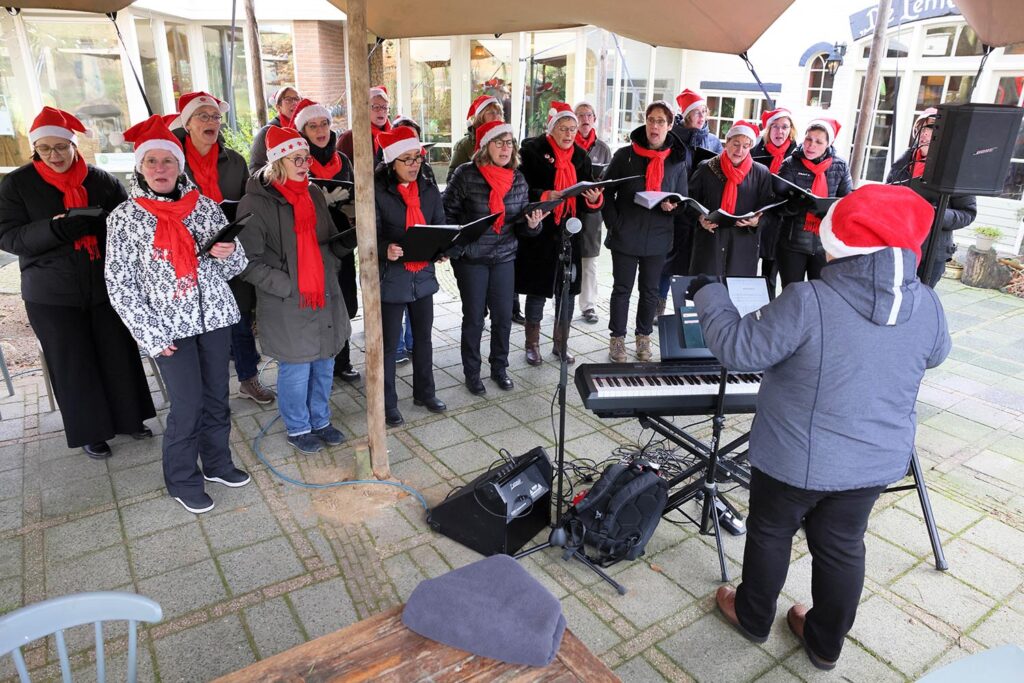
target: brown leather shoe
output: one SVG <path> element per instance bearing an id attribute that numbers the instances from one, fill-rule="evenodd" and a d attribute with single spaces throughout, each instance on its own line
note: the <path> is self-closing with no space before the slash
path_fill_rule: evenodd
<path id="1" fill-rule="evenodd" d="M 543 361 L 539 346 L 540 326 L 540 322 L 535 322 L 525 321 L 525 344 L 526 358 L 529 365 L 534 366 L 542 365 Z"/>
<path id="2" fill-rule="evenodd" d="M 813 666 L 820 670 L 829 671 L 835 668 L 837 661 L 832 661 L 824 659 L 812 651 L 808 645 L 804 637 L 804 628 L 808 608 L 800 603 L 796 603 L 787 613 L 787 623 L 791 631 L 803 646 L 804 650 Z"/>
<path id="3" fill-rule="evenodd" d="M 741 625 L 736 614 L 735 609 L 736 590 L 730 586 L 720 586 L 716 593 L 716 602 L 719 610 L 727 622 L 731 625 L 742 635 L 751 642 L 762 644 L 768 640 L 768 636 L 760 637 L 751 633 Z"/>
<path id="4" fill-rule="evenodd" d="M 553 332 L 553 347 L 552 352 L 555 357 L 561 359 L 563 354 L 566 363 L 571 365 L 575 362 L 575 358 L 567 348 L 568 334 L 569 323 L 562 323 L 556 322 Z"/>
<path id="5" fill-rule="evenodd" d="M 268 404 L 274 401 L 276 397 L 275 393 L 262 385 L 257 375 L 249 379 L 240 382 L 239 391 L 239 397 L 250 399 L 259 404 L 264 405 Z"/>

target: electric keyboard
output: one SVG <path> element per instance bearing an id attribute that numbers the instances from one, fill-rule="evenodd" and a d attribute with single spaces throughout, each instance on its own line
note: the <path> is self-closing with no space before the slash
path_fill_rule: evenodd
<path id="1" fill-rule="evenodd" d="M 661 416 L 714 414 L 718 394 L 721 365 L 713 360 L 696 362 L 628 363 L 582 364 L 575 370 L 575 383 L 585 407 L 600 417 L 632 417 L 644 414 Z M 761 373 L 729 373 L 723 410 L 726 414 L 755 413 L 755 402 L 761 379 Z"/>

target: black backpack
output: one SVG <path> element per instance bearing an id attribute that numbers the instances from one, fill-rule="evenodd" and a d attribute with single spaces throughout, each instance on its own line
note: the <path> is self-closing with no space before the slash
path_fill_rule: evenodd
<path id="1" fill-rule="evenodd" d="M 586 545 L 598 553 L 590 558 L 597 565 L 605 567 L 623 559 L 633 560 L 643 555 L 647 544 L 661 519 L 668 497 L 668 484 L 657 472 L 645 464 L 619 463 L 608 466 L 586 496 L 569 509 L 564 522 L 568 537 L 566 549 L 576 550 Z"/>

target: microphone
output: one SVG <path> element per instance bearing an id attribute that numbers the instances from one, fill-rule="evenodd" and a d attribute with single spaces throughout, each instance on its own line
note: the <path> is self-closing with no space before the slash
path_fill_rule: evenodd
<path id="1" fill-rule="evenodd" d="M 564 227 L 567 234 L 574 235 L 580 232 L 583 226 L 581 220 L 574 216 L 567 220 Z"/>

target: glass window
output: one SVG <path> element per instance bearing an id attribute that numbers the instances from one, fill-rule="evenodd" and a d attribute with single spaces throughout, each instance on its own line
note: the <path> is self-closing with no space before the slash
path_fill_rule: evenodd
<path id="1" fill-rule="evenodd" d="M 446 39 L 413 39 L 409 41 L 410 57 L 410 98 L 411 110 L 408 114 L 422 126 L 422 141 L 436 143 L 429 151 L 429 160 L 437 178 L 446 178 L 448 164 L 451 158 L 452 130 L 451 108 L 451 41 Z"/>
<path id="2" fill-rule="evenodd" d="M 736 106 L 736 97 L 730 97 L 708 96 L 706 100 L 708 108 L 708 126 L 711 133 L 722 139 L 735 120 Z"/>
<path id="3" fill-rule="evenodd" d="M 204 26 L 202 30 L 204 46 L 206 56 L 210 94 L 227 101 L 228 83 L 228 70 L 226 66 L 231 55 L 231 28 L 226 26 Z M 235 121 L 243 121 L 252 117 L 247 84 L 247 73 L 244 42 L 242 31 L 236 28 L 235 33 L 233 65 L 231 76 L 233 99 L 232 103 Z"/>
<path id="4" fill-rule="evenodd" d="M 622 79 L 619 106 L 618 138 L 616 143 L 628 143 L 631 131 L 645 122 L 645 113 L 648 85 L 650 74 L 651 49 L 649 45 L 628 39 L 618 38 L 622 57 Z"/>
<path id="5" fill-rule="evenodd" d="M 130 124 L 127 114 L 127 103 L 120 56 L 121 50 L 112 24 L 108 21 L 90 21 L 79 19 L 69 21 L 25 18 L 24 23 L 44 105 L 56 106 L 73 114 L 89 129 L 96 132 L 97 136 L 79 136 L 79 148 L 87 161 L 94 162 L 96 152 L 130 151 L 130 145 L 115 147 L 109 143 L 109 133 L 124 131 Z"/>
<path id="6" fill-rule="evenodd" d="M 943 57 L 950 56 L 952 52 L 954 37 L 956 33 L 956 26 L 946 26 L 932 27 L 927 29 L 922 51 L 922 56 L 927 57 Z"/>
<path id="7" fill-rule="evenodd" d="M 530 67 L 527 78 L 526 109 L 525 113 L 526 127 L 524 137 L 541 134 L 545 130 L 549 103 L 554 100 L 567 101 L 567 84 L 572 82 L 574 69 L 576 42 L 576 34 L 572 32 L 544 32 L 529 34 L 530 55 L 527 59 Z M 611 101 L 609 94 L 609 106 Z"/>
<path id="8" fill-rule="evenodd" d="M 191 64 L 189 56 L 188 39 L 184 25 L 169 23 L 164 24 L 171 72 L 173 98 L 176 102 L 182 94 L 194 91 Z"/>
<path id="9" fill-rule="evenodd" d="M 886 38 L 886 58 L 903 58 L 909 56 L 909 51 L 906 45 L 892 38 Z M 870 42 L 867 42 L 864 47 L 862 53 L 864 59 L 870 58 L 871 47 Z"/>
<path id="10" fill-rule="evenodd" d="M 397 84 L 398 79 L 400 56 L 400 40 L 386 40 L 380 48 L 383 74 L 380 80 L 373 79 L 373 82 L 382 83 L 392 95 L 393 100 L 390 113 L 392 119 L 400 113 L 397 100 L 398 88 Z M 346 124 L 342 127 L 347 127 L 347 117 Z"/>
<path id="11" fill-rule="evenodd" d="M 899 86 L 899 79 L 894 76 L 884 76 L 880 79 L 876 105 L 876 109 L 868 142 L 861 178 L 880 182 L 884 180 L 888 167 L 888 161 L 894 116 L 895 94 Z M 860 124 L 860 111 L 858 108 L 853 134 L 850 140 L 856 139 L 856 129 Z M 859 92 L 863 92 L 864 80 L 862 75 Z"/>
<path id="12" fill-rule="evenodd" d="M 978 56 L 983 54 L 983 44 L 972 27 L 968 26 L 962 26 L 959 31 L 955 52 L 955 56 Z"/>
<path id="13" fill-rule="evenodd" d="M 268 97 L 283 85 L 294 85 L 296 80 L 295 73 L 292 36 L 289 25 L 260 24 L 260 41 L 261 45 L 265 91 Z"/>
<path id="14" fill-rule="evenodd" d="M 831 102 L 834 76 L 828 72 L 825 66 L 828 54 L 822 53 L 813 58 L 810 63 L 808 87 L 805 105 L 826 110 L 830 108 Z"/>
<path id="15" fill-rule="evenodd" d="M 1005 47 L 1004 54 L 1009 55 L 1024 55 L 1024 43 L 1017 43 Z"/>
<path id="16" fill-rule="evenodd" d="M 161 83 L 157 61 L 153 28 L 151 19 L 136 17 L 134 21 L 140 58 L 140 72 L 147 100 L 155 113 L 169 113 L 164 111 L 162 98 Z"/>
<path id="17" fill-rule="evenodd" d="M 939 74 L 921 76 L 915 110 L 915 116 L 928 107 L 933 107 L 946 102 L 954 103 L 967 101 L 967 97 L 973 83 L 974 77 L 963 75 L 950 75 Z"/>
<path id="18" fill-rule="evenodd" d="M 475 39 L 470 41 L 470 67 L 471 99 L 484 94 L 494 96 L 502 105 L 504 120 L 510 122 L 512 102 L 511 95 L 513 84 L 512 41 L 505 39 Z"/>
<path id="19" fill-rule="evenodd" d="M 1009 170 L 1003 189 L 998 197 L 1015 200 L 1021 200 L 1024 196 L 1024 121 L 1018 132 Z M 1024 75 L 1000 76 L 994 103 L 997 104 L 1020 106 L 1024 103 Z"/>
<path id="20" fill-rule="evenodd" d="M 0 9 L 0 166 L 15 167 L 27 162 L 31 154 L 30 146 L 27 135 L 27 124 L 22 113 L 31 106 L 27 99 L 28 93 L 23 80 L 27 72 L 21 60 L 17 37 L 14 28 L 14 18 L 7 12 Z"/>

